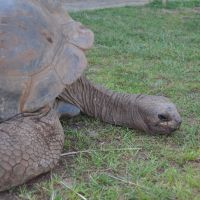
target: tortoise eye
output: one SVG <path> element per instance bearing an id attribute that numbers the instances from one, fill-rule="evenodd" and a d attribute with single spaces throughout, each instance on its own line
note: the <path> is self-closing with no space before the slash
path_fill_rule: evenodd
<path id="1" fill-rule="evenodd" d="M 169 119 L 167 115 L 162 114 L 158 114 L 158 116 L 159 120 L 164 121 L 168 121 Z"/>

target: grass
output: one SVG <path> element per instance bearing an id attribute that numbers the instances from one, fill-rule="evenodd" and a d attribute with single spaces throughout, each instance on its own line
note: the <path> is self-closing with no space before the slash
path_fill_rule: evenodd
<path id="1" fill-rule="evenodd" d="M 125 128 L 112 126 L 86 116 L 82 116 L 63 122 L 66 136 L 64 152 L 81 151 L 90 151 L 62 157 L 60 164 L 47 178 L 39 178 L 33 183 L 21 187 L 13 192 L 21 199 L 38 200 L 50 199 L 55 200 L 77 199 L 104 200 L 176 200 L 200 199 L 200 67 L 200 13 L 194 9 L 174 9 L 169 11 L 150 6 L 139 8 L 131 7 L 72 13 L 72 17 L 91 28 L 95 34 L 95 41 L 94 48 L 87 53 L 89 64 L 87 75 L 92 81 L 119 92 L 138 93 L 143 93 L 155 95 L 159 94 L 169 97 L 177 106 L 183 119 L 182 128 L 170 137 L 160 136 L 153 136 Z M 117 152 L 111 149 L 118 149 Z M 134 148 L 142 148 L 137 150 Z"/>

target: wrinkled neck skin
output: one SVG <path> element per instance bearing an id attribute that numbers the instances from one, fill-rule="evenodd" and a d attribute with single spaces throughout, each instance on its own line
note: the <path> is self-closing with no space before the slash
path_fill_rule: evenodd
<path id="1" fill-rule="evenodd" d="M 62 101 L 66 101 L 70 103 L 79 107 L 83 113 L 96 118 L 100 119 L 100 120 L 111 124 L 123 126 L 144 131 L 149 132 L 148 128 L 141 116 L 138 109 L 138 102 L 142 95 L 126 94 L 116 93 L 99 86 L 94 85 L 83 76 L 71 85 L 66 87 L 63 93 L 59 97 Z"/>

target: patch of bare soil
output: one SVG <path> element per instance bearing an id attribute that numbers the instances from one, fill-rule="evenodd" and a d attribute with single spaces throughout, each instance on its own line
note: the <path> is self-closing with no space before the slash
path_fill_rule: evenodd
<path id="1" fill-rule="evenodd" d="M 194 12 L 200 14 L 200 7 L 196 7 L 191 10 Z"/>
<path id="2" fill-rule="evenodd" d="M 150 0 L 100 0 L 79 0 L 62 0 L 64 8 L 69 11 L 89 10 L 98 9 L 114 7 L 131 6 L 129 5 L 138 6 L 144 5 L 150 2 L 148 1 Z"/>
<path id="3" fill-rule="evenodd" d="M 162 11 L 165 15 L 165 13 L 168 14 L 175 14 L 181 11 L 179 10 L 181 9 L 167 9 L 163 8 Z M 195 7 L 193 8 L 186 8 L 185 7 L 184 12 L 191 12 L 191 11 L 195 13 L 200 14 L 200 7 Z"/>

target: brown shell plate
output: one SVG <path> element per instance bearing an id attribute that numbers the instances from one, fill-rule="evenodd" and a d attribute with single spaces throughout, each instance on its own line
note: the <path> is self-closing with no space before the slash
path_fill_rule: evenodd
<path id="1" fill-rule="evenodd" d="M 25 0 L 0 0 L 0 87 L 0 119 L 3 120 L 22 112 L 31 112 L 40 108 L 53 101 L 62 91 L 65 87 L 73 82 L 80 77 L 87 64 L 83 49 L 91 48 L 93 41 L 93 33 L 89 30 L 83 27 L 81 24 L 74 21 L 65 13 L 57 10 L 50 10 L 43 4 L 43 0 L 38 1 L 36 0 L 29 1 Z"/>

